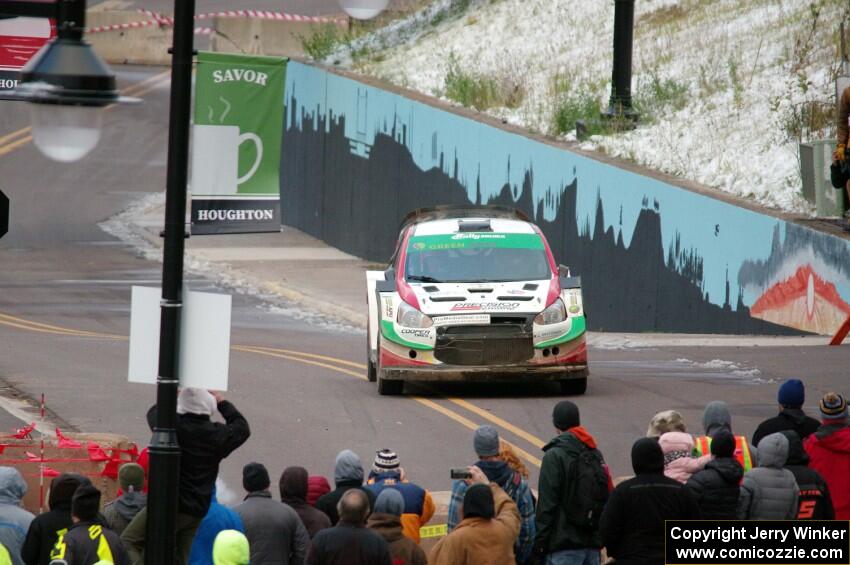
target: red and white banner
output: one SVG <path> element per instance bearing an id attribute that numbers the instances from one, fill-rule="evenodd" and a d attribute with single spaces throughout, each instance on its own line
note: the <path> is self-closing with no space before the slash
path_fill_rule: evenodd
<path id="1" fill-rule="evenodd" d="M 43 18 L 16 17 L 16 18 L 0 19 L 0 88 L 14 88 L 19 72 L 34 55 L 52 38 L 56 36 L 55 21 Z"/>

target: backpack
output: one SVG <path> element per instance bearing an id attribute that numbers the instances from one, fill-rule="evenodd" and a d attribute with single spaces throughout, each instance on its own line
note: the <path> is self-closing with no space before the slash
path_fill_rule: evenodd
<path id="1" fill-rule="evenodd" d="M 604 461 L 601 454 L 598 450 L 583 445 L 578 449 L 567 449 L 568 453 L 574 456 L 575 460 L 570 476 L 567 478 L 568 484 L 567 492 L 569 496 L 564 505 L 564 516 L 567 522 L 581 529 L 594 530 L 598 528 L 601 515 L 609 497 L 608 476 L 604 467 Z"/>

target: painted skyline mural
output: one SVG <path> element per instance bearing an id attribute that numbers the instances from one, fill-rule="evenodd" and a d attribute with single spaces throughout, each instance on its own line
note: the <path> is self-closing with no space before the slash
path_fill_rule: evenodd
<path id="1" fill-rule="evenodd" d="M 663 331 L 779 334 L 809 332 L 828 333 L 850 314 L 850 248 L 848 242 L 624 170 L 294 61 L 287 72 L 285 126 L 281 184 L 283 223 L 293 225 L 344 250 L 372 260 L 386 260 L 392 251 L 400 219 L 413 208 L 438 204 L 495 203 L 517 206 L 534 218 L 544 230 L 558 259 L 583 276 L 591 329 L 618 331 Z"/>

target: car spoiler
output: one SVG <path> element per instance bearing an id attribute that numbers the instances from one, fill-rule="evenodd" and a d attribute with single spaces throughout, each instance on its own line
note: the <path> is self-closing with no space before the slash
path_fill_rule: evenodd
<path id="1" fill-rule="evenodd" d="M 449 205 L 442 205 L 433 207 L 419 208 L 407 214 L 399 227 L 400 231 L 412 224 L 435 220 L 450 218 L 465 218 L 476 217 L 510 219 L 530 222 L 529 217 L 523 212 L 512 207 L 497 205 L 465 205 L 461 206 Z"/>

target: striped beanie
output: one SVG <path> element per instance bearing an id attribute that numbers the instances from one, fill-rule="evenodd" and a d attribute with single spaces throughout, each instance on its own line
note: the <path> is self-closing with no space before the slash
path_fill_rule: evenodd
<path id="1" fill-rule="evenodd" d="M 398 470 L 399 466 L 399 459 L 396 453 L 389 449 L 383 449 L 375 453 L 376 455 L 372 469 L 374 473 L 379 474 Z"/>
<path id="2" fill-rule="evenodd" d="M 842 395 L 834 392 L 827 392 L 822 398 L 819 403 L 822 420 L 837 420 L 846 419 L 848 415 L 847 405 L 846 401 Z"/>

